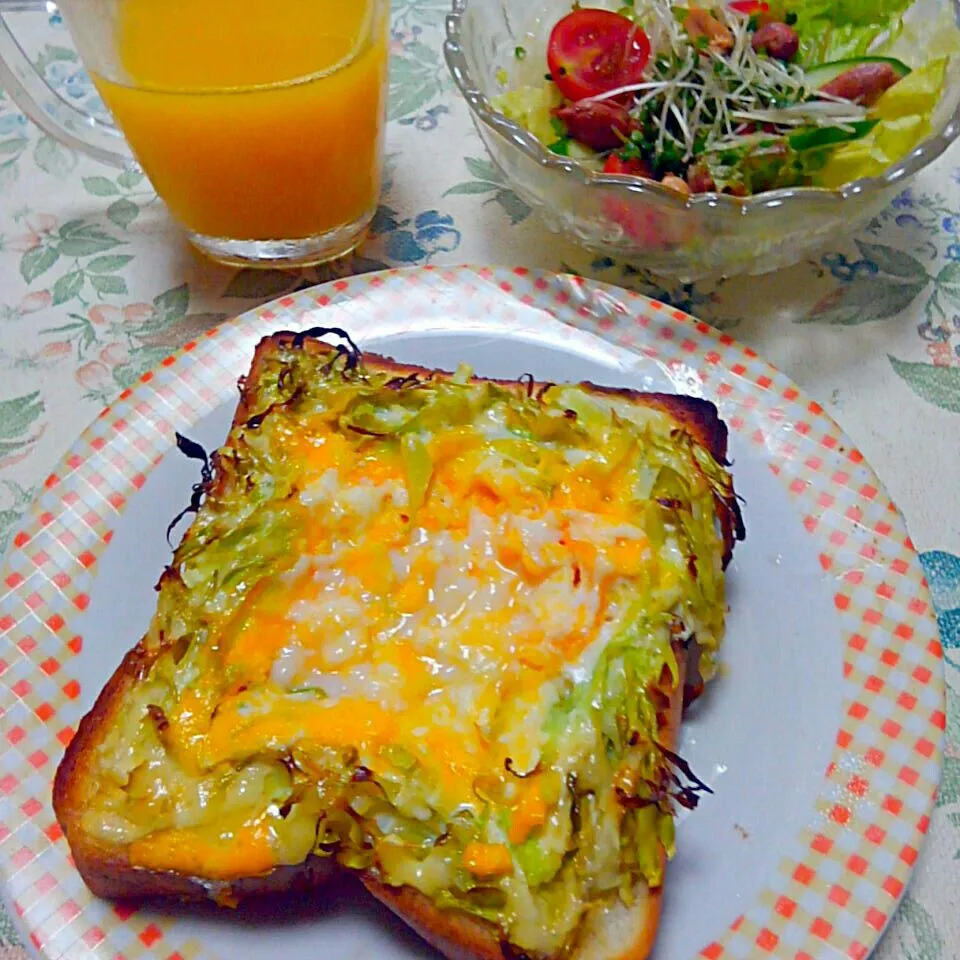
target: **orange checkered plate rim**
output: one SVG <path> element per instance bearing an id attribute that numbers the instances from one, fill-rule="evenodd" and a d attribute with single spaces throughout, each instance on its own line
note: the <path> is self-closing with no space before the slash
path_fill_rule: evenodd
<path id="1" fill-rule="evenodd" d="M 570 276 L 502 268 L 425 268 L 367 275 L 323 285 L 254 310 L 186 345 L 126 391 L 86 430 L 49 478 L 13 542 L 0 578 L 0 883 L 4 898 L 34 951 L 47 960 L 211 959 L 207 946 L 178 932 L 176 921 L 97 901 L 77 876 L 50 804 L 52 772 L 96 691 L 81 688 L 79 664 L 88 653 L 76 624 L 88 606 L 98 564 L 130 502 L 174 443 L 174 430 L 184 431 L 232 399 L 257 341 L 268 333 L 323 324 L 345 327 L 364 344 L 414 328 L 422 334 L 490 330 L 492 337 L 539 330 L 565 349 L 593 356 L 601 348 L 631 366 L 648 364 L 681 391 L 715 401 L 736 439 L 764 462 L 804 528 L 801 534 L 831 586 L 832 611 L 842 638 L 843 707 L 814 810 L 763 885 L 728 926 L 703 938 L 702 959 L 771 957 L 810 960 L 827 955 L 861 960 L 869 954 L 896 908 L 926 834 L 941 767 L 945 713 L 942 653 L 921 567 L 900 516 L 862 456 L 819 405 L 749 349 L 682 312 L 628 291 Z"/>

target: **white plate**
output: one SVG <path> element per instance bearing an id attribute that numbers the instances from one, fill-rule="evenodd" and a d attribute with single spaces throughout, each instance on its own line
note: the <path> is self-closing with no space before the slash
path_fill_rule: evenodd
<path id="1" fill-rule="evenodd" d="M 362 346 L 404 361 L 451 369 L 464 360 L 488 376 L 573 380 L 700 395 L 715 401 L 730 426 L 736 488 L 743 498 L 747 535 L 729 570 L 729 618 L 722 673 L 684 722 L 681 752 L 716 791 L 679 825 L 677 857 L 669 868 L 656 958 L 866 956 L 895 908 L 926 828 L 940 767 L 944 689 L 937 634 L 919 564 L 898 515 L 862 458 L 819 407 L 755 355 L 674 310 L 624 291 L 567 277 L 467 268 L 397 272 L 339 281 L 251 312 L 173 357 L 101 416 L 51 477 L 28 526 L 15 538 L 0 598 L 0 684 L 5 689 L 4 752 L 0 760 L 0 840 L 4 893 L 43 958 L 175 957 L 232 960 L 280 955 L 290 960 L 430 957 L 430 951 L 355 889 L 232 912 L 182 907 L 118 911 L 90 896 L 74 871 L 49 809 L 49 785 L 64 742 L 124 653 L 143 634 L 154 608 L 154 584 L 170 555 L 163 533 L 197 479 L 195 465 L 172 450 L 174 428 L 211 448 L 223 441 L 235 406 L 237 382 L 262 334 L 331 324 L 346 328 Z"/>

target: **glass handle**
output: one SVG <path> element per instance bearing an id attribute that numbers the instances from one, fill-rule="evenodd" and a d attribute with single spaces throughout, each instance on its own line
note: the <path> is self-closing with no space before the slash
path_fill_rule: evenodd
<path id="1" fill-rule="evenodd" d="M 51 88 L 35 69 L 7 23 L 3 14 L 28 10 L 53 10 L 54 4 L 32 0 L 0 0 L 0 84 L 19 108 L 48 135 L 69 147 L 85 153 L 97 160 L 122 168 L 134 166 L 135 162 L 122 135 L 116 127 L 100 120 L 70 104 Z"/>

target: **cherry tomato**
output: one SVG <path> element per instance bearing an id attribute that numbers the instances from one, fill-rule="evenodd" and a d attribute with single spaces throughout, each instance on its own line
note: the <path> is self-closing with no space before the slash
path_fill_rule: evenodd
<path id="1" fill-rule="evenodd" d="M 613 197 L 605 197 L 603 206 L 604 214 L 609 221 L 620 226 L 625 236 L 639 249 L 652 251 L 664 249 L 668 249 L 671 245 L 669 238 L 669 223 L 662 212 L 640 204 L 632 204 Z"/>
<path id="2" fill-rule="evenodd" d="M 729 9 L 747 16 L 755 16 L 760 14 L 769 12 L 769 4 L 763 0 L 733 0 L 728 5 Z"/>
<path id="3" fill-rule="evenodd" d="M 609 221 L 620 226 L 624 234 L 638 252 L 648 251 L 653 252 L 677 249 L 691 241 L 697 232 L 697 226 L 688 219 L 681 220 L 668 211 L 651 207 L 648 202 L 638 197 L 632 200 L 625 200 L 619 197 L 606 196 L 603 205 L 604 214 Z"/>
<path id="4" fill-rule="evenodd" d="M 644 31 L 629 19 L 613 12 L 599 9 L 580 9 L 562 18 L 554 27 L 549 40 L 547 58 L 552 78 L 563 95 L 569 100 L 576 101 L 640 82 L 650 54 L 650 42 Z"/>
<path id="5" fill-rule="evenodd" d="M 624 175 L 652 178 L 652 172 L 646 162 L 641 157 L 630 157 L 625 159 L 616 153 L 608 155 L 602 171 L 609 174 Z"/>

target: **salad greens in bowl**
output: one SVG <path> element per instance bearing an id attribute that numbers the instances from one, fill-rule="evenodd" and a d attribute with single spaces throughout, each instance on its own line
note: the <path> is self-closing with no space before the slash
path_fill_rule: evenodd
<path id="1" fill-rule="evenodd" d="M 447 62 L 471 109 L 484 143 L 512 186 L 556 231 L 569 234 L 591 249 L 686 281 L 709 275 L 764 272 L 794 262 L 867 220 L 886 204 L 907 179 L 939 156 L 960 132 L 960 40 L 955 7 L 947 0 L 634 0 L 569 4 L 570 0 L 457 0 L 448 21 Z"/>

